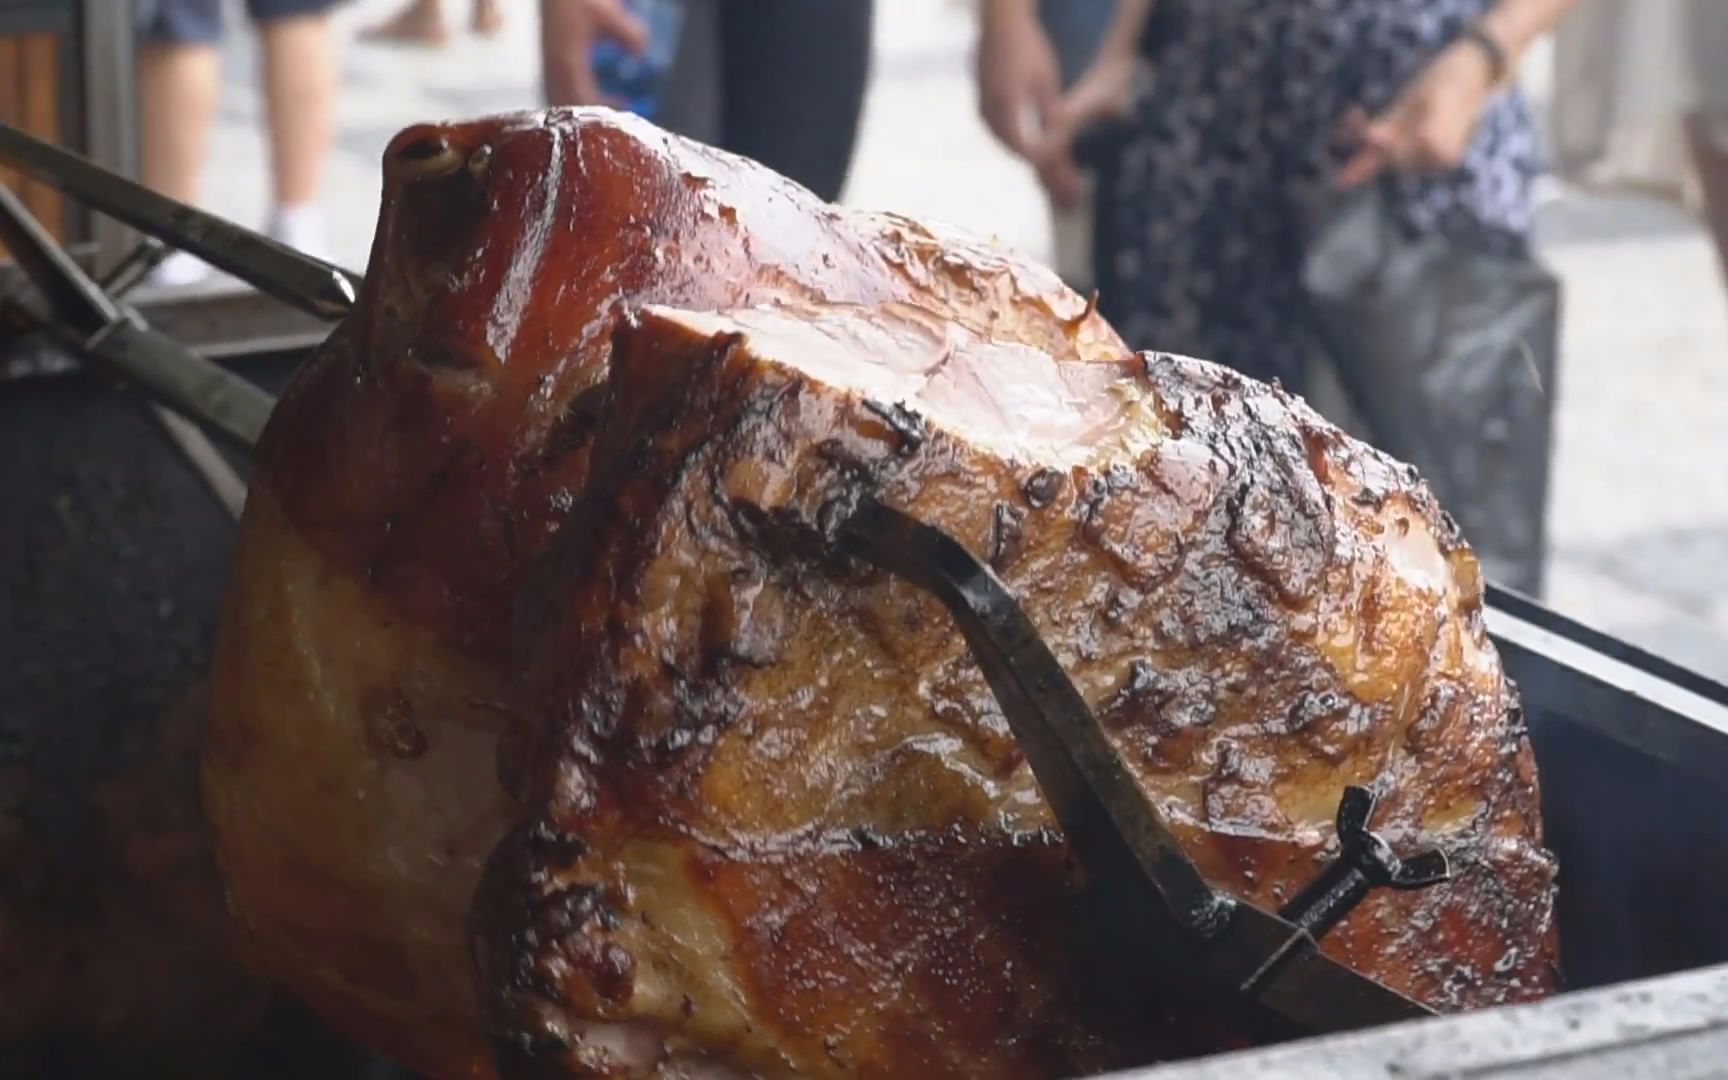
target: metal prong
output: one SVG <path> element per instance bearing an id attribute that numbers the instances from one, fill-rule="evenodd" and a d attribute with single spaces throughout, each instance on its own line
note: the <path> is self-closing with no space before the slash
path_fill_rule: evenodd
<path id="1" fill-rule="evenodd" d="M 1443 850 L 1433 849 L 1402 860 L 1390 883 L 1392 887 L 1402 890 L 1420 889 L 1449 880 L 1453 874 L 1449 858 Z"/>
<path id="2" fill-rule="evenodd" d="M 53 240 L 10 190 L 0 185 L 0 237 L 48 305 L 51 331 L 86 359 L 93 360 L 183 414 L 248 447 L 255 444 L 274 405 L 274 399 L 254 385 L 145 326 L 137 313 L 111 299 Z"/>
<path id="3" fill-rule="evenodd" d="M 1350 784 L 1345 789 L 1336 813 L 1335 826 L 1340 836 L 1363 832 L 1368 829 L 1378 799 L 1369 788 Z"/>
<path id="4" fill-rule="evenodd" d="M 101 287 L 112 296 L 119 299 L 143 282 L 150 273 L 173 253 L 172 249 L 154 237 L 146 236 L 127 253 L 108 275 L 100 280 Z"/>
<path id="5" fill-rule="evenodd" d="M 70 322 L 87 334 L 124 317 L 122 311 L 82 270 L 30 212 L 10 188 L 0 184 L 0 238 L 8 252 L 43 295 L 57 316 Z"/>

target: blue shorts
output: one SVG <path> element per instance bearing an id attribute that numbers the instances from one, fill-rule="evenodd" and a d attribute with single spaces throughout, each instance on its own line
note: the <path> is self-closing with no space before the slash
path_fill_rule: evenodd
<path id="1" fill-rule="evenodd" d="M 1115 0 L 1040 0 L 1040 20 L 1057 53 L 1063 84 L 1070 85 L 1083 74 L 1090 65 L 1114 17 Z"/>
<path id="2" fill-rule="evenodd" d="M 136 0 L 137 29 L 140 37 L 147 41 L 168 44 L 214 44 L 220 42 L 224 32 L 223 0 Z M 323 13 L 337 6 L 342 0 L 246 0 L 246 7 L 252 19 L 262 22 L 278 19 Z"/>

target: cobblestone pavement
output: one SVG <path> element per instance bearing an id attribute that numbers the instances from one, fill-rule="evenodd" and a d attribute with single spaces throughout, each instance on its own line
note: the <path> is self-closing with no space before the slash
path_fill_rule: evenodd
<path id="1" fill-rule="evenodd" d="M 1550 601 L 1562 610 L 1722 679 L 1728 679 L 1728 305 L 1706 237 L 1683 212 L 1644 200 L 1564 194 L 1545 207 L 1540 232 L 1543 250 L 1568 283 L 1556 483 L 1551 521 L 1554 555 Z M 881 0 L 875 77 L 848 201 L 949 221 L 1044 257 L 1049 245 L 1047 217 L 1031 178 L 995 147 L 974 116 L 969 81 L 969 15 L 951 0 Z M 390 134 L 408 123 L 533 106 L 538 100 L 534 4 L 506 4 L 512 22 L 496 40 L 461 39 L 441 53 L 354 43 L 347 48 L 340 134 L 327 197 L 336 254 L 349 265 L 363 267 L 377 205 L 377 159 Z M 262 220 L 265 196 L 251 40 L 238 34 L 231 45 L 209 205 L 246 223 Z M 377 18 L 397 0 L 358 0 L 340 15 L 345 32 Z"/>

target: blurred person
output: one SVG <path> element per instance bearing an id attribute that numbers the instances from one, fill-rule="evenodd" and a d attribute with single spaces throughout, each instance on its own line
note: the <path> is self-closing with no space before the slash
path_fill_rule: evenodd
<path id="1" fill-rule="evenodd" d="M 1552 110 L 1555 150 L 1559 171 L 1568 180 L 1595 188 L 1627 188 L 1653 193 L 1702 209 L 1724 267 L 1728 270 L 1728 4 L 1718 0 L 1586 0 L 1557 36 Z"/>
<path id="2" fill-rule="evenodd" d="M 1026 152 L 1053 198 L 1070 205 L 1084 186 L 1072 152 L 1077 136 L 1109 117 L 1126 122 L 1116 174 L 1099 198 L 1097 267 L 1103 310 L 1131 344 L 1204 356 L 1261 379 L 1301 389 L 1310 356 L 1299 277 L 1307 220 L 1324 194 L 1383 180 L 1405 228 L 1521 251 L 1531 224 L 1530 184 L 1537 170 L 1537 143 L 1525 104 L 1511 88 L 1519 59 L 1531 43 L 1554 26 L 1576 0 L 1157 0 L 1123 0 L 1093 66 L 1057 104 L 1046 107 L 1040 136 Z M 1004 8 L 1022 21 L 1001 47 L 1023 48 L 1043 34 L 1022 8 Z M 1149 83 L 1137 94 L 1133 84 L 1142 55 L 1150 62 Z"/>
<path id="3" fill-rule="evenodd" d="M 1116 0 L 982 0 L 977 78 L 980 112 L 990 130 L 1009 148 L 1024 155 L 1036 140 L 1046 113 L 1090 66 L 1114 14 Z M 1073 206 L 1049 202 L 1055 269 L 1078 292 L 1092 289 L 1093 184 L 1090 177 Z M 1043 38 L 1019 43 L 994 40 L 1023 31 L 1029 24 L 1024 10 L 1035 6 Z M 1022 11 L 1004 11 L 1015 6 Z"/>
<path id="4" fill-rule="evenodd" d="M 857 140 L 870 64 L 873 0 L 682 0 L 686 11 L 673 63 L 659 94 L 655 121 L 668 129 L 761 162 L 832 202 L 840 199 Z M 623 0 L 542 0 L 544 77 L 547 100 L 553 105 L 610 104 L 598 88 L 591 61 L 593 46 L 606 37 L 639 52 L 647 47 L 647 30 Z"/>
<path id="5" fill-rule="evenodd" d="M 247 0 L 247 10 L 259 29 L 274 206 L 265 225 L 268 235 L 287 245 L 321 257 L 327 252 L 324 217 L 317 198 L 333 134 L 338 74 L 335 36 L 329 13 L 341 0 Z M 142 40 L 138 55 L 141 181 L 182 203 L 197 203 L 221 87 L 220 43 L 224 28 L 222 0 L 138 0 L 137 11 Z M 191 284 L 205 276 L 210 268 L 190 255 L 176 253 L 159 266 L 152 280 L 165 285 Z"/>
<path id="6" fill-rule="evenodd" d="M 442 0 L 411 0 L 408 4 L 388 19 L 361 32 L 364 39 L 436 46 L 445 45 L 452 36 Z M 471 27 L 474 33 L 483 36 L 494 36 L 503 29 L 503 16 L 499 0 L 473 0 L 471 12 Z"/>

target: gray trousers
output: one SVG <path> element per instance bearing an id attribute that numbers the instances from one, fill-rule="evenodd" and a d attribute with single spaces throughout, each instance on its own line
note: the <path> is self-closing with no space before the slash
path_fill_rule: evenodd
<path id="1" fill-rule="evenodd" d="M 1071 85 L 1086 69 L 1091 62 L 1114 14 L 1116 0 L 1040 0 L 1040 19 L 1057 53 L 1064 85 Z M 1093 214 L 1090 197 L 1079 206 L 1067 212 L 1052 210 L 1051 221 L 1054 268 L 1070 286 L 1083 293 L 1091 291 L 1096 283 L 1093 265 Z"/>
<path id="2" fill-rule="evenodd" d="M 685 28 L 658 107 L 658 121 L 670 130 L 754 159 L 799 182 L 827 201 L 839 199 L 854 151 L 868 76 L 873 5 L 871 0 L 686 0 Z"/>

